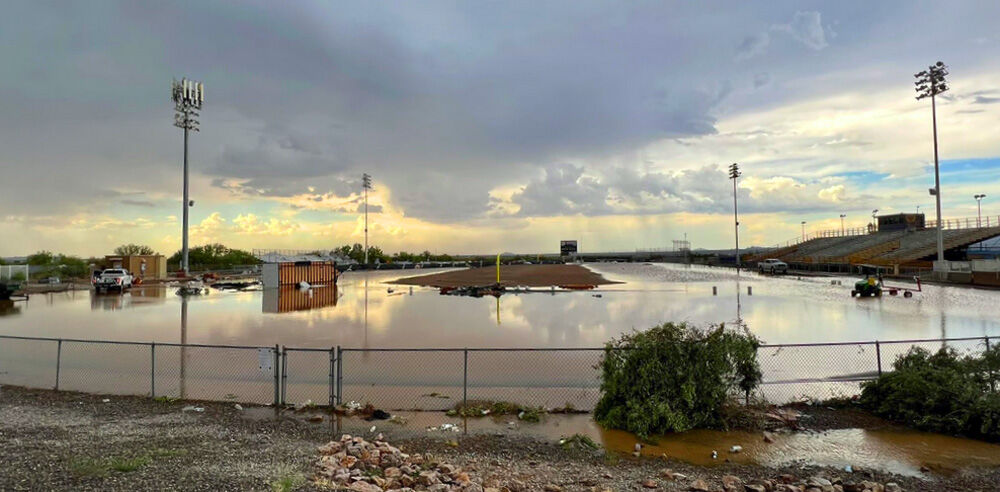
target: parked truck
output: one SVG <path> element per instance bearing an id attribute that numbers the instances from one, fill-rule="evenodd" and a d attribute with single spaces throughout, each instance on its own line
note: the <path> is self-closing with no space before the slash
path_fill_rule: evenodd
<path id="1" fill-rule="evenodd" d="M 133 277 L 126 269 L 118 268 L 114 268 L 104 270 L 94 278 L 94 287 L 97 292 L 102 293 L 114 291 L 123 292 L 127 289 L 131 288 L 133 284 Z"/>

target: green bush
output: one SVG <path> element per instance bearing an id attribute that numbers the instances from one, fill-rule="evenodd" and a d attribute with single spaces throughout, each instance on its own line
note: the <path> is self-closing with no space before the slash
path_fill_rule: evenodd
<path id="1" fill-rule="evenodd" d="M 1000 385 L 996 380 L 1000 373 L 1000 350 L 995 348 L 986 351 L 981 355 L 961 356 L 953 349 L 943 348 L 934 354 L 916 346 L 893 363 L 893 370 L 872 381 L 863 383 L 860 404 L 879 416 L 924 430 L 963 435 L 1000 442 L 1000 394 L 997 390 Z"/>
<path id="2" fill-rule="evenodd" d="M 743 326 L 733 330 L 720 325 L 700 329 L 686 324 L 667 323 L 642 332 L 635 332 L 608 343 L 599 367 L 602 371 L 601 398 L 595 409 L 595 418 L 604 427 L 631 431 L 643 438 L 656 434 L 702 428 L 727 428 L 731 420 L 729 409 L 738 397 L 748 395 L 760 383 L 761 373 L 755 354 L 761 342 Z"/>

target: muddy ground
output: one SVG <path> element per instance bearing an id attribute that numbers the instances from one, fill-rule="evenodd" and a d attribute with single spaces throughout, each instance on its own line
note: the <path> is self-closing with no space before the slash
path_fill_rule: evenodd
<path id="1" fill-rule="evenodd" d="M 621 283 L 609 280 L 581 265 L 501 265 L 501 285 L 508 287 L 522 286 L 533 287 L 564 286 L 592 286 Z M 496 284 L 496 266 L 473 268 L 399 279 L 392 282 L 397 284 L 430 286 L 438 288 L 451 287 L 487 286 Z"/>
<path id="2" fill-rule="evenodd" d="M 320 490 L 312 481 L 317 446 L 348 432 L 365 436 L 373 423 L 354 419 L 313 423 L 300 418 L 275 416 L 262 418 L 268 411 L 239 410 L 231 403 L 168 402 L 139 397 L 107 396 L 5 387 L 0 392 L 0 490 L 273 490 Z M 628 455 L 608 454 L 600 449 L 565 449 L 557 443 L 515 434 L 423 434 L 381 421 L 376 430 L 406 452 L 430 454 L 470 470 L 496 488 L 514 490 L 645 490 L 641 482 L 652 479 L 661 490 L 687 490 L 692 480 L 701 479 L 718 488 L 723 475 L 734 475 L 746 480 L 774 478 L 787 473 L 803 479 L 819 474 L 832 480 L 894 482 L 906 490 L 998 490 L 1000 470 L 987 470 L 949 476 L 929 475 L 928 479 L 889 476 L 876 471 L 858 470 L 851 474 L 841 470 L 792 467 L 780 468 L 727 464 L 705 468 L 657 458 L 634 458 Z M 661 472 L 665 469 L 688 476 L 681 480 L 665 480 Z M 196 406 L 204 411 L 183 411 L 186 406 Z"/>

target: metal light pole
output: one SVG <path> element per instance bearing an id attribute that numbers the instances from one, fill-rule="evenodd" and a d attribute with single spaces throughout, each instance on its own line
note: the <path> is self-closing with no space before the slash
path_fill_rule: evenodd
<path id="1" fill-rule="evenodd" d="M 877 232 L 877 227 L 876 214 L 877 214 L 879 210 L 875 208 L 872 212 L 872 232 Z"/>
<path id="2" fill-rule="evenodd" d="M 735 255 L 736 271 L 739 272 L 740 265 L 739 246 L 738 234 L 739 228 L 737 196 L 737 180 L 741 173 L 737 163 L 732 163 L 729 168 L 729 176 L 733 181 L 734 215 L 735 245 Z"/>
<path id="3" fill-rule="evenodd" d="M 173 125 L 183 129 L 184 141 L 183 168 L 183 215 L 182 250 L 181 268 L 185 278 L 189 273 L 189 245 L 188 240 L 189 208 L 193 206 L 193 201 L 189 200 L 188 159 L 188 130 L 199 131 L 197 118 L 202 107 L 204 99 L 204 89 L 201 83 L 182 78 L 181 81 L 173 80 L 172 85 L 172 99 L 175 104 L 175 121 Z"/>
<path id="4" fill-rule="evenodd" d="M 366 267 L 369 262 L 368 233 L 368 201 L 367 199 L 368 191 L 372 189 L 371 177 L 368 173 L 363 173 L 363 182 L 364 204 L 364 215 L 365 227 L 364 225 L 365 243 L 364 260 Z"/>
<path id="5" fill-rule="evenodd" d="M 802 236 L 802 240 L 804 243 L 805 239 L 805 233 L 804 226 L 806 223 L 806 221 L 801 221 Z"/>
<path id="6" fill-rule="evenodd" d="M 931 191 L 936 200 L 937 226 L 937 261 L 944 261 L 943 233 L 941 209 L 941 201 L 939 167 L 936 119 L 936 101 L 935 96 L 948 90 L 945 78 L 948 74 L 947 66 L 943 62 L 939 61 L 927 69 L 915 74 L 916 80 L 917 101 L 929 96 L 932 101 L 932 119 L 934 146 L 935 186 Z"/>
<path id="7" fill-rule="evenodd" d="M 844 225 L 844 220 L 846 216 L 846 214 L 840 214 L 842 234 L 842 236 L 846 236 L 846 231 Z"/>
<path id="8" fill-rule="evenodd" d="M 977 228 L 981 227 L 981 200 L 987 196 L 984 194 L 977 194 L 973 196 L 977 201 Z"/>

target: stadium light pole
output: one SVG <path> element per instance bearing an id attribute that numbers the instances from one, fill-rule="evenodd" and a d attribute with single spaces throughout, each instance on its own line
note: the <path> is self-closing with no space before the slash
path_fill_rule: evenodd
<path id="1" fill-rule="evenodd" d="M 876 216 L 879 210 L 875 208 L 872 212 L 872 231 L 875 232 L 877 231 L 877 227 Z"/>
<path id="2" fill-rule="evenodd" d="M 364 206 L 364 219 L 365 225 L 364 224 L 365 243 L 364 260 L 366 267 L 369 262 L 368 233 L 368 191 L 372 189 L 371 175 L 364 173 L 363 174 L 362 182 L 363 180 Z"/>
<path id="3" fill-rule="evenodd" d="M 806 223 L 806 221 L 801 221 L 802 236 L 802 240 L 804 243 L 805 239 L 805 232 L 804 227 Z"/>
<path id="4" fill-rule="evenodd" d="M 185 278 L 189 273 L 189 243 L 188 239 L 189 209 L 195 204 L 189 199 L 188 158 L 188 135 L 190 130 L 199 131 L 198 127 L 200 123 L 197 118 L 202 107 L 204 99 L 204 88 L 202 83 L 182 78 L 181 81 L 172 80 L 172 99 L 175 104 L 175 117 L 174 126 L 183 129 L 183 201 L 182 262 L 181 267 Z"/>
<path id="5" fill-rule="evenodd" d="M 977 203 L 977 228 L 981 227 L 981 200 L 987 196 L 984 194 L 977 194 L 973 196 Z"/>
<path id="6" fill-rule="evenodd" d="M 948 74 L 947 66 L 943 62 L 939 61 L 932 65 L 928 69 L 915 74 L 916 82 L 917 101 L 930 96 L 932 103 L 932 118 L 934 153 L 935 177 L 935 187 L 931 190 L 936 200 L 937 230 L 937 261 L 944 261 L 943 233 L 941 209 L 941 201 L 936 116 L 936 96 L 948 90 L 945 78 Z"/>
<path id="7" fill-rule="evenodd" d="M 740 268 L 739 243 L 738 234 L 739 228 L 737 194 L 737 180 L 741 175 L 738 164 L 734 163 L 729 166 L 729 176 L 733 181 L 734 215 L 735 245 L 735 261 L 737 274 Z"/>
<path id="8" fill-rule="evenodd" d="M 840 214 L 840 215 L 841 222 L 842 236 L 846 236 L 846 232 L 844 224 L 844 220 L 846 216 L 846 214 Z"/>

